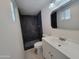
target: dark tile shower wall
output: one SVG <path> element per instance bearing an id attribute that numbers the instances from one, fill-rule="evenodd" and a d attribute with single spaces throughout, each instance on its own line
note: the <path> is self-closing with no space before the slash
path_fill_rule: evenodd
<path id="1" fill-rule="evenodd" d="M 38 41 L 41 40 L 42 36 L 42 28 L 41 17 L 41 13 L 37 14 L 39 15 L 33 16 L 21 15 L 21 21 L 20 19 L 21 23 L 22 31 L 24 44 L 24 48 L 26 49 L 34 46 L 33 45 L 33 44 Z"/>
<path id="2" fill-rule="evenodd" d="M 38 30 L 40 40 L 42 37 L 42 32 L 43 34 L 42 29 L 42 21 L 41 16 L 41 12 L 39 12 L 37 16 L 37 20 Z"/>

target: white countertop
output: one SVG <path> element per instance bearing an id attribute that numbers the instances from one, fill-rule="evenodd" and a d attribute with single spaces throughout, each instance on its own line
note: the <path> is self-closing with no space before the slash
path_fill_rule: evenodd
<path id="1" fill-rule="evenodd" d="M 79 59 L 79 44 L 72 41 L 67 40 L 63 42 L 57 38 L 55 37 L 49 36 L 51 37 L 46 37 L 42 39 L 44 40 L 54 47 L 55 48 L 57 49 L 62 53 L 71 59 Z M 61 47 L 58 46 L 60 43 Z"/>

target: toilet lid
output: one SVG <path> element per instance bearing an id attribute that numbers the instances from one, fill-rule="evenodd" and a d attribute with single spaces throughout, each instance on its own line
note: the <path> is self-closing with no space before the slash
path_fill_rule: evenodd
<path id="1" fill-rule="evenodd" d="M 37 42 L 34 44 L 35 48 L 41 47 L 42 46 L 42 42 Z"/>

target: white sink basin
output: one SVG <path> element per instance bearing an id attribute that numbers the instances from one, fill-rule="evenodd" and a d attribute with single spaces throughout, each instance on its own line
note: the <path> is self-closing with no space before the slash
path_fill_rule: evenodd
<path id="1" fill-rule="evenodd" d="M 50 43 L 54 44 L 54 45 L 58 47 L 62 47 L 66 45 L 68 45 L 68 40 L 64 38 L 60 38 L 62 37 L 58 38 L 54 38 L 56 39 L 50 38 Z M 53 42 L 54 43 L 52 43 L 52 42 Z"/>

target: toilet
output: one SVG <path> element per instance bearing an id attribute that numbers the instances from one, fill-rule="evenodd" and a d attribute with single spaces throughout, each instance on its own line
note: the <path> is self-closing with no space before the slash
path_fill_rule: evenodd
<path id="1" fill-rule="evenodd" d="M 36 53 L 41 56 L 43 56 L 43 50 L 42 45 L 42 41 L 38 41 L 40 42 L 36 42 L 34 45 L 35 50 L 36 48 Z M 43 34 L 43 38 L 47 36 L 48 35 Z"/>
<path id="2" fill-rule="evenodd" d="M 38 41 L 40 42 L 36 42 L 34 45 L 35 50 L 36 48 L 36 54 L 42 56 L 43 54 L 42 43 L 42 41 Z"/>

